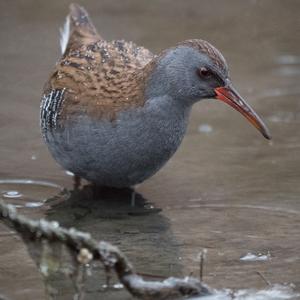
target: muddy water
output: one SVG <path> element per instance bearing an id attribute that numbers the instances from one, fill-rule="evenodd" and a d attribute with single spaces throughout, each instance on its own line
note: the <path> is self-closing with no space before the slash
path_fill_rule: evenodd
<path id="1" fill-rule="evenodd" d="M 208 250 L 203 279 L 215 288 L 263 288 L 266 284 L 256 272 L 260 272 L 272 283 L 293 283 L 300 292 L 300 187 L 299 183 L 300 167 L 299 157 L 300 145 L 300 97 L 299 14 L 299 1 L 228 1 L 224 2 L 216 1 L 106 1 L 85 1 L 85 6 L 90 12 L 99 31 L 108 39 L 126 38 L 157 52 L 187 38 L 201 38 L 209 40 L 221 50 L 230 64 L 231 75 L 239 91 L 266 121 L 273 135 L 272 142 L 265 141 L 240 115 L 217 101 L 203 101 L 194 107 L 188 132 L 180 149 L 162 171 L 136 188 L 139 194 L 135 208 L 130 207 L 130 194 L 103 194 L 95 202 L 85 193 L 73 194 L 70 200 L 54 205 L 44 204 L 45 200 L 57 194 L 63 187 L 72 189 L 72 178 L 53 161 L 42 141 L 39 130 L 39 102 L 42 86 L 59 55 L 58 28 L 63 22 L 69 1 L 42 2 L 30 1 L 0 1 L 0 79 L 1 99 L 0 122 L 0 184 L 1 196 L 5 201 L 19 205 L 23 213 L 34 218 L 45 217 L 57 220 L 65 226 L 73 226 L 90 232 L 97 238 L 113 242 L 125 252 L 140 272 L 165 276 L 176 275 L 199 274 L 199 252 L 204 248 Z M 0 293 L 12 299 L 45 299 L 43 281 L 26 249 L 25 245 L 13 231 L 0 224 Z M 102 271 L 97 270 L 87 286 L 89 299 L 101 296 L 98 277 Z M 123 290 L 103 294 L 105 299 L 129 299 Z M 249 253 L 266 255 L 266 260 L 240 260 Z M 69 285 L 58 280 L 62 292 L 61 299 L 69 299 Z M 12 179 L 21 179 L 26 181 L 6 182 Z"/>

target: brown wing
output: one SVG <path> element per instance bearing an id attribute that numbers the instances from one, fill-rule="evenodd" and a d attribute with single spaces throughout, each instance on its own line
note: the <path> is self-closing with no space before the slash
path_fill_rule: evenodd
<path id="1" fill-rule="evenodd" d="M 83 44 L 87 44 L 98 41 L 98 40 L 102 39 L 98 33 L 91 20 L 86 10 L 82 7 L 77 4 L 70 4 L 70 12 L 68 16 L 70 23 L 69 34 L 70 34 L 67 46 L 67 50 L 76 48 Z"/>
<path id="2" fill-rule="evenodd" d="M 105 117 L 114 118 L 117 112 L 131 107 L 144 105 L 145 100 L 143 96 L 145 80 L 144 68 L 154 57 L 150 51 L 131 42 L 126 42 L 122 40 L 109 42 L 101 39 L 90 20 L 85 10 L 77 5 L 71 5 L 70 19 L 71 23 L 70 38 L 65 52 L 45 86 L 44 95 L 51 93 L 51 91 L 64 89 L 64 97 L 59 114 L 61 120 L 67 119 L 79 113 L 85 113 L 93 117 L 100 118 Z"/>

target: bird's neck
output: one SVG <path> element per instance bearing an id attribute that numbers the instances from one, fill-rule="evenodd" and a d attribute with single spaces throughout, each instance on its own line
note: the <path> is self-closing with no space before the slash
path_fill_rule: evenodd
<path id="1" fill-rule="evenodd" d="M 184 81 L 181 76 L 178 76 L 178 70 L 182 70 L 182 65 L 184 65 L 184 60 L 182 57 L 178 58 L 171 49 L 171 50 L 163 52 L 163 53 L 156 57 L 148 64 L 144 67 L 143 74 L 147 74 L 144 76 L 145 88 L 144 94 L 145 92 L 146 99 L 157 98 L 171 97 L 174 101 L 174 105 L 181 107 L 186 110 L 190 108 L 198 99 L 196 99 L 189 97 L 185 90 Z M 174 63 L 176 65 L 173 67 Z M 176 64 L 173 62 L 176 61 Z"/>

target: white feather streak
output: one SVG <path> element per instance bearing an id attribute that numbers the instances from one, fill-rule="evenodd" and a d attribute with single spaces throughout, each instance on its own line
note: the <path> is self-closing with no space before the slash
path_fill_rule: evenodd
<path id="1" fill-rule="evenodd" d="M 64 28 L 60 28 L 60 45 L 62 54 L 64 54 L 65 51 L 69 40 L 70 32 L 70 17 L 68 16 L 67 15 L 65 23 L 63 27 Z"/>

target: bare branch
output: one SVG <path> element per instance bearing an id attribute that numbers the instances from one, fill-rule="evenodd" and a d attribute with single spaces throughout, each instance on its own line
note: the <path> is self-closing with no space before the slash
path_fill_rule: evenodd
<path id="1" fill-rule="evenodd" d="M 73 228 L 67 229 L 60 227 L 58 223 L 54 221 L 50 222 L 43 219 L 36 221 L 30 219 L 24 216 L 18 214 L 13 206 L 0 202 L 0 217 L 8 222 L 21 234 L 23 238 L 38 239 L 47 239 L 50 243 L 58 241 L 65 244 L 71 249 L 76 252 L 78 258 L 78 262 L 83 262 L 89 259 L 100 260 L 104 265 L 106 270 L 113 269 L 116 273 L 120 281 L 131 294 L 141 299 L 152 300 L 182 298 L 188 296 L 205 296 L 213 293 L 210 288 L 197 279 L 192 277 L 187 277 L 183 279 L 175 278 L 171 277 L 162 281 L 146 281 L 134 271 L 133 267 L 125 255 L 116 247 L 104 241 L 99 242 L 93 239 L 90 234 L 79 231 Z"/>

